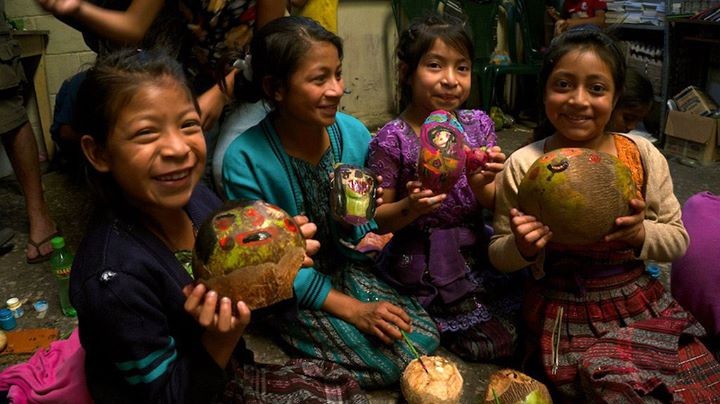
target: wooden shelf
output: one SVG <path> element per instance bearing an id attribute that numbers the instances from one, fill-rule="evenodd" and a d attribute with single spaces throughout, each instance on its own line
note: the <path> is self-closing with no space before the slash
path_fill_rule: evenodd
<path id="1" fill-rule="evenodd" d="M 664 25 L 642 24 L 638 24 L 623 23 L 619 24 L 612 24 L 608 27 L 612 29 L 616 27 L 622 29 L 629 29 L 649 31 L 655 31 L 662 32 L 664 29 Z"/>

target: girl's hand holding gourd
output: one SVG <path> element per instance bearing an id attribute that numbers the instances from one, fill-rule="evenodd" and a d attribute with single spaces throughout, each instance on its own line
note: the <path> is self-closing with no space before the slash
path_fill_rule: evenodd
<path id="1" fill-rule="evenodd" d="M 472 173 L 468 173 L 468 181 L 473 189 L 485 187 L 484 186 L 493 182 L 496 176 L 503 168 L 506 157 L 499 146 L 494 146 L 487 150 L 488 160 L 485 166 L 476 170 Z"/>
<path id="2" fill-rule="evenodd" d="M 616 230 L 605 236 L 605 242 L 617 241 L 621 241 L 626 243 L 637 250 L 643 246 L 645 239 L 645 230 L 644 226 L 645 212 L 646 205 L 644 201 L 639 199 L 633 199 L 629 202 L 634 213 L 629 216 L 618 217 L 615 221 L 615 226 Z"/>
<path id="3" fill-rule="evenodd" d="M 293 217 L 293 218 L 300 227 L 301 233 L 305 240 L 306 246 L 306 254 L 302 266 L 305 267 L 311 267 L 313 264 L 312 256 L 318 252 L 320 248 L 320 242 L 311 238 L 316 234 L 317 226 L 313 223 L 304 215 L 298 215 Z"/>
<path id="4" fill-rule="evenodd" d="M 200 284 L 197 285 L 187 285 L 183 289 L 186 299 L 184 307 L 186 311 L 198 321 L 198 323 L 208 331 L 215 334 L 226 334 L 230 337 L 234 337 L 238 340 L 250 320 L 250 310 L 242 300 L 236 304 L 237 308 L 238 316 L 233 315 L 231 299 L 224 297 L 220 299 L 215 291 L 207 291 L 206 285 Z"/>
<path id="5" fill-rule="evenodd" d="M 541 250 L 545 247 L 552 237 L 552 233 L 549 228 L 533 216 L 524 214 L 514 207 L 510 212 L 511 221 L 510 222 L 512 232 L 514 235 L 516 245 L 520 253 L 526 260 L 530 261 L 534 259 Z"/>

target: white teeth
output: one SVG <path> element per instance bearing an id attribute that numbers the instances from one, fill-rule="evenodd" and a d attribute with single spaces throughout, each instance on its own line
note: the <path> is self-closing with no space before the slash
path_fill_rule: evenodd
<path id="1" fill-rule="evenodd" d="M 162 176 L 158 176 L 157 179 L 163 181 L 172 181 L 179 180 L 184 178 L 188 175 L 188 171 L 183 171 L 178 173 Z"/>

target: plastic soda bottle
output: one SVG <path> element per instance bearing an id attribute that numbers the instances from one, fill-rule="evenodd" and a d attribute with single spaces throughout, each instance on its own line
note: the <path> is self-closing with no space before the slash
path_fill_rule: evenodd
<path id="1" fill-rule="evenodd" d="M 68 317 L 76 317 L 76 311 L 72 306 L 69 297 L 69 278 L 74 256 L 65 245 L 65 241 L 63 237 L 55 237 L 50 241 L 54 250 L 53 254 L 50 260 L 51 267 L 58 284 L 60 305 L 64 315 Z"/>

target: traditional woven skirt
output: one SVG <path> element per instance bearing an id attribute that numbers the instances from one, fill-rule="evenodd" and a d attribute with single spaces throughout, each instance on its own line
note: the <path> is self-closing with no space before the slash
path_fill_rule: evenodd
<path id="1" fill-rule="evenodd" d="M 411 351 L 403 340 L 387 345 L 377 338 L 362 332 L 352 325 L 324 311 L 305 309 L 284 313 L 283 318 L 270 323 L 285 343 L 302 356 L 326 360 L 339 364 L 351 372 L 363 388 L 374 388 L 386 386 L 397 382 L 406 366 L 414 357 Z M 435 351 L 439 345 L 440 339 L 438 331 L 433 321 L 422 306 L 412 297 L 400 295 L 391 287 L 371 273 L 363 265 L 350 265 L 333 277 L 333 288 L 364 302 L 387 301 L 405 310 L 412 320 L 412 332 L 407 334 L 420 354 L 429 354 Z"/>
<path id="2" fill-rule="evenodd" d="M 557 270 L 546 267 L 547 275 L 542 279 L 531 283 L 526 290 L 523 317 L 528 328 L 530 349 L 539 357 L 545 374 L 563 400 L 571 402 L 584 402 L 591 399 L 610 402 L 712 402 L 720 397 L 720 367 L 712 355 L 697 339 L 706 333 L 691 315 L 683 310 L 659 282 L 645 274 L 643 262 L 631 263 L 614 275 L 595 277 L 580 267 Z"/>
<path id="3" fill-rule="evenodd" d="M 516 354 L 517 348 L 519 315 L 522 295 L 522 273 L 508 274 L 500 273 L 491 268 L 471 272 L 470 276 L 478 285 L 477 291 L 450 305 L 444 303 L 438 298 L 428 307 L 428 311 L 435 322 L 441 334 L 441 342 L 442 346 L 464 359 L 470 361 L 488 361 L 511 358 Z"/>
<path id="4" fill-rule="evenodd" d="M 294 359 L 283 365 L 259 365 L 249 362 L 236 366 L 234 376 L 227 386 L 224 394 L 219 401 L 223 403 L 239 403 L 250 404 L 273 403 L 346 403 L 361 404 L 368 403 L 367 397 L 357 382 L 348 371 L 338 365 L 331 362 L 319 360 Z"/>

